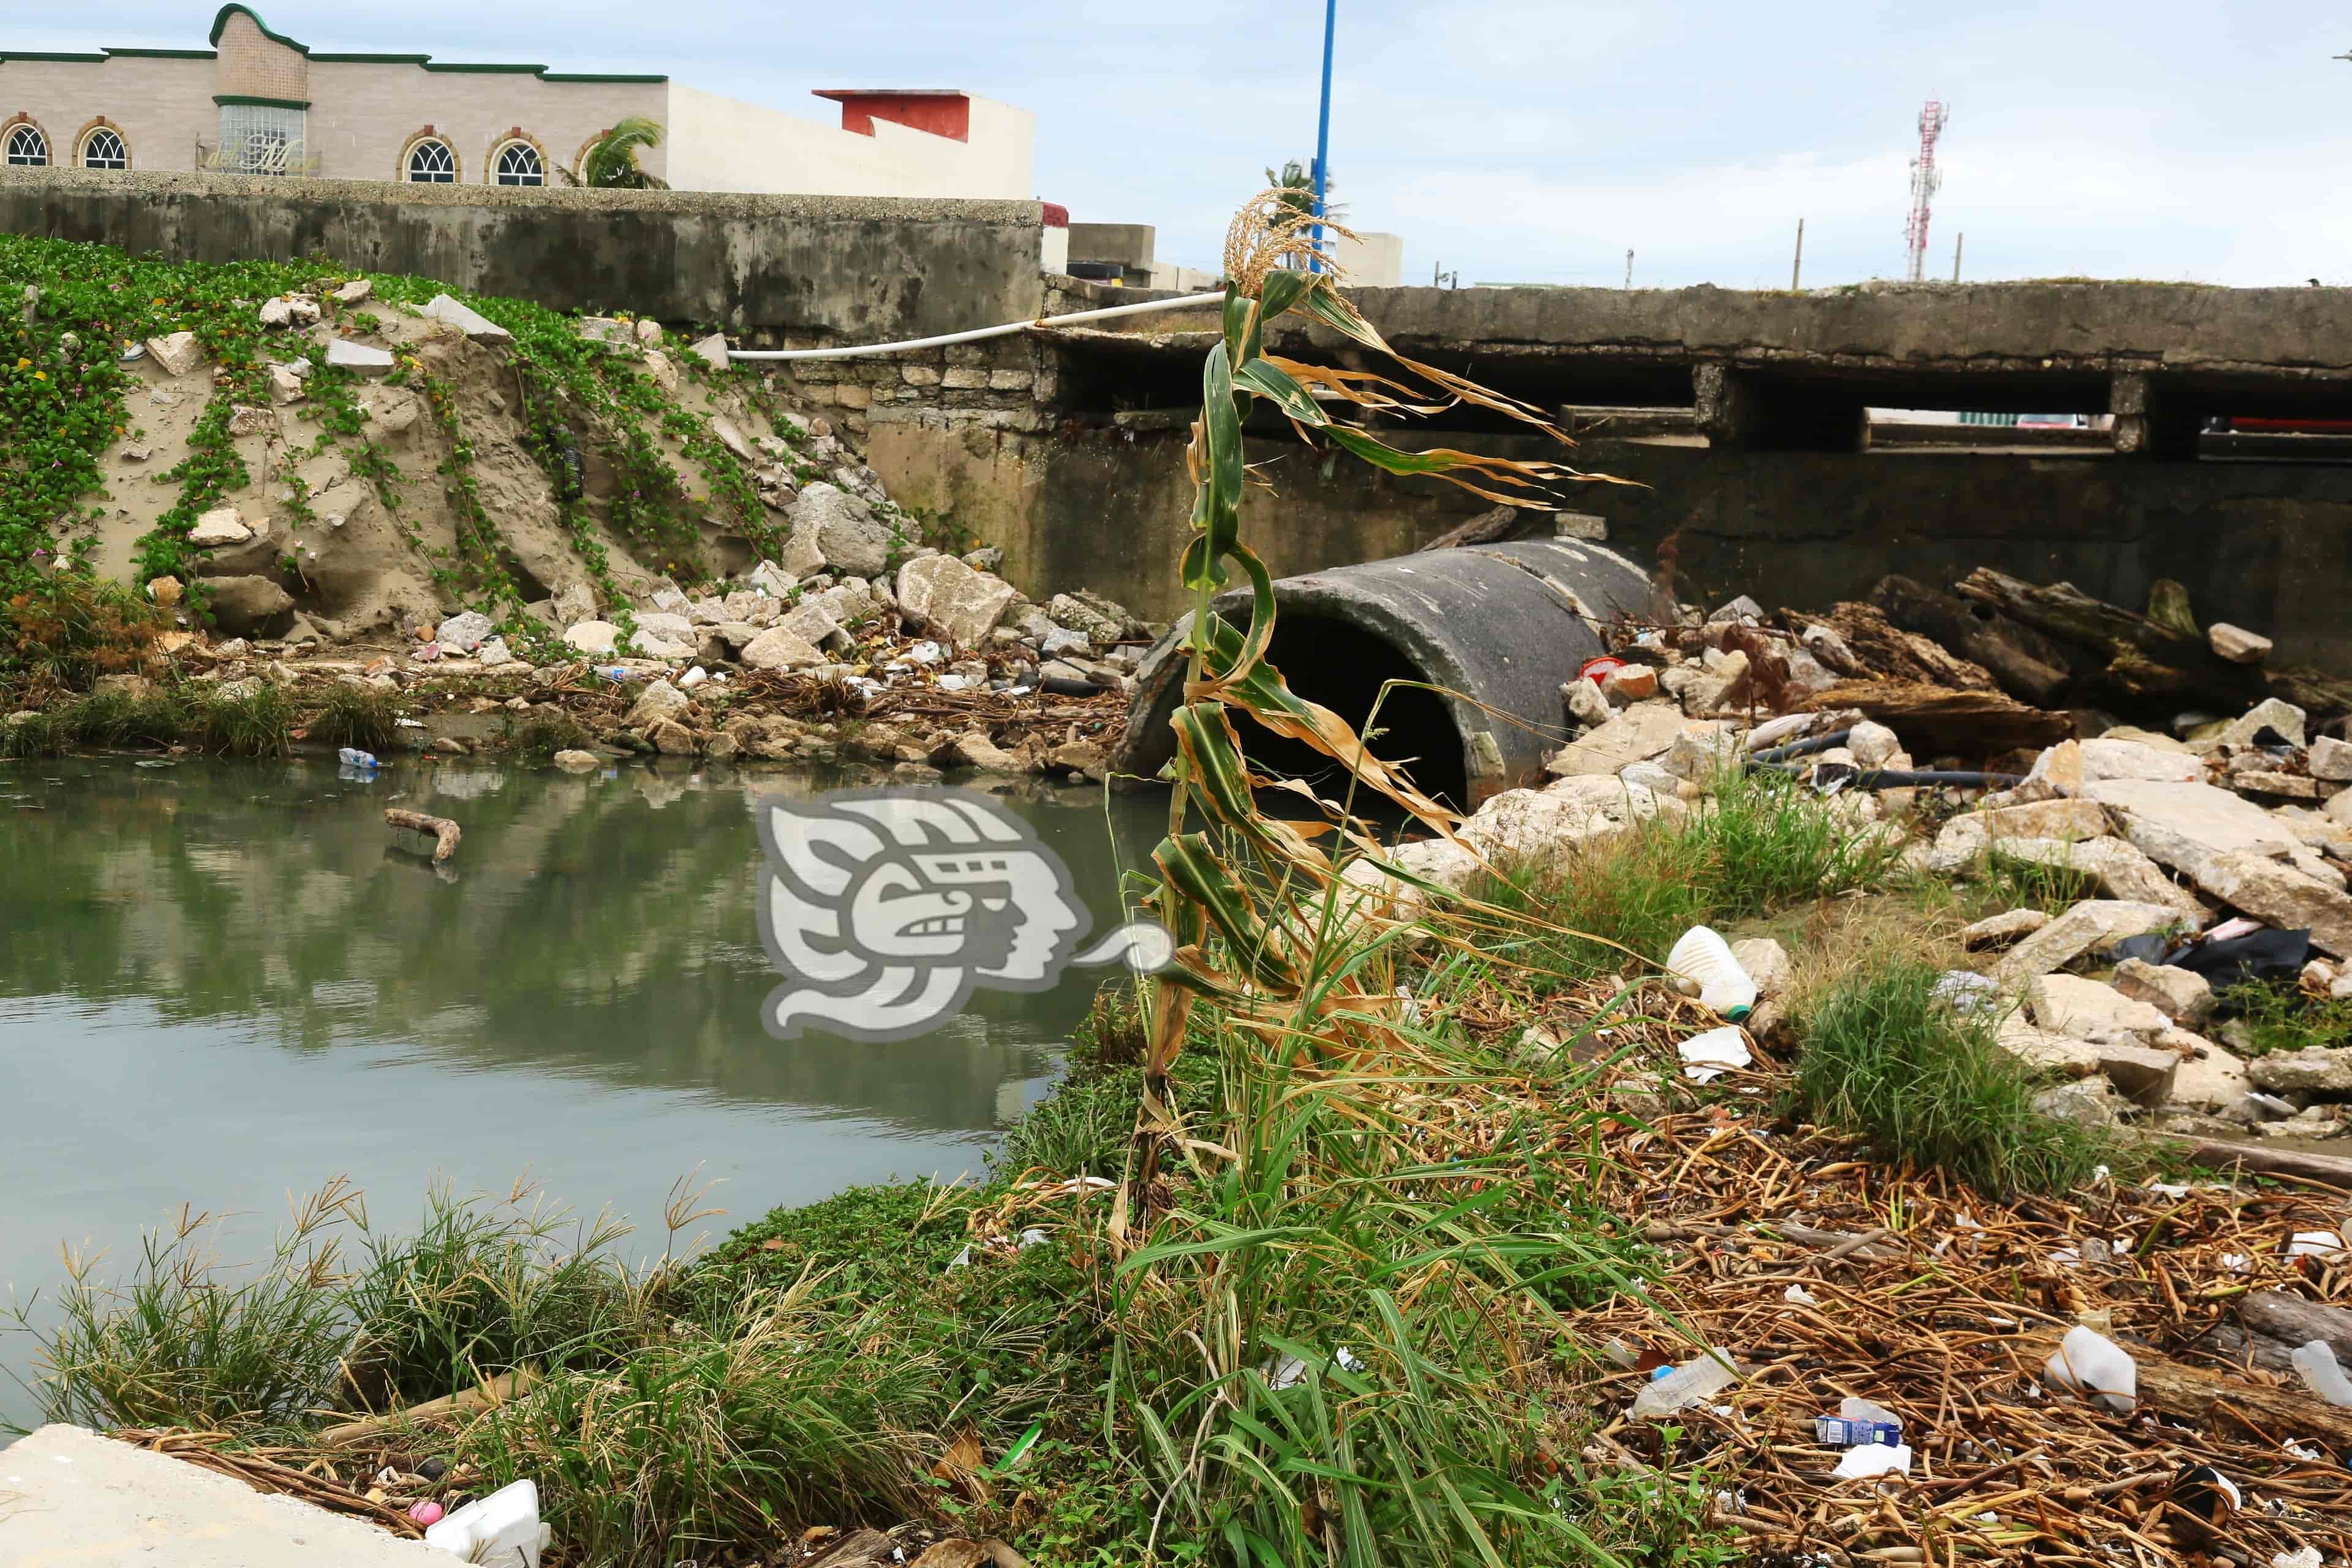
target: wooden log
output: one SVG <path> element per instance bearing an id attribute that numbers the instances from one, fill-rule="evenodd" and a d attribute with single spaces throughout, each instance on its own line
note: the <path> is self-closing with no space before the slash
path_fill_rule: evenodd
<path id="1" fill-rule="evenodd" d="M 2267 679 L 2271 693 L 2304 709 L 2314 721 L 2352 713 L 2352 682 L 2308 666 L 2296 666 L 2268 671 Z"/>
<path id="2" fill-rule="evenodd" d="M 2061 648 L 2039 634 L 1997 612 L 1934 590 L 1906 577 L 1892 574 L 1878 583 L 1870 598 L 1895 627 L 1930 638 L 1952 655 L 1982 666 L 2007 693 L 2040 707 L 2055 707 L 2073 673 Z"/>
<path id="3" fill-rule="evenodd" d="M 371 1415 L 323 1430 L 317 1440 L 330 1447 L 348 1447 L 404 1426 L 430 1423 L 467 1415 L 502 1404 L 528 1391 L 538 1380 L 529 1370 L 518 1370 L 490 1379 L 487 1384 L 402 1409 Z"/>
<path id="4" fill-rule="evenodd" d="M 2123 1344 L 2136 1363 L 2138 1407 L 2184 1420 L 2247 1426 L 2274 1441 L 2288 1434 L 2315 1437 L 2342 1448 L 2352 1444 L 2352 1410 L 2329 1405 L 2298 1384 L 2284 1387 L 2257 1384 L 2240 1376 L 2179 1363 L 2146 1346 Z M 2038 1378 L 2063 1337 L 2063 1330 L 2045 1328 L 2011 1342 L 2021 1366 Z"/>
<path id="5" fill-rule="evenodd" d="M 2279 1291 L 2251 1292 L 2239 1305 L 2240 1321 L 2253 1334 L 2277 1341 L 2287 1352 L 2314 1341 L 2326 1341 L 2341 1363 L 2352 1363 L 2352 1310 L 2320 1303 Z"/>
<path id="6" fill-rule="evenodd" d="M 2088 595 L 2066 582 L 2042 587 L 1987 568 L 1978 568 L 1956 586 L 1961 597 L 1988 605 L 2063 643 L 2083 647 L 2097 656 L 2105 668 L 2089 679 L 2119 697 L 2196 700 L 2239 711 L 2265 694 L 2261 671 L 2221 659 L 2201 638 Z"/>
<path id="7" fill-rule="evenodd" d="M 2176 580 L 2160 578 L 2150 584 L 2147 617 L 2158 625 L 2191 638 L 2202 638 L 2204 635 L 2195 621 L 2187 587 Z"/>
<path id="8" fill-rule="evenodd" d="M 2072 716 L 2024 705 L 1996 690 L 1959 690 L 1913 682 L 1878 680 L 1845 683 L 1811 695 L 1801 705 L 1806 711 L 1854 709 L 1895 730 L 1916 759 L 1940 755 L 1989 756 L 2014 750 L 2043 748 L 2073 734 Z"/>
<path id="9" fill-rule="evenodd" d="M 2176 1141 L 2176 1147 L 2190 1163 L 2210 1169 L 2242 1170 L 2262 1174 L 2301 1180 L 2352 1193 L 2352 1158 L 2211 1139 L 2191 1138 Z"/>
<path id="10" fill-rule="evenodd" d="M 434 837 L 436 842 L 432 859 L 436 865 L 445 863 L 454 855 L 461 837 L 461 827 L 452 820 L 399 808 L 386 808 L 384 816 L 387 826 L 395 829 L 412 830 Z"/>
<path id="11" fill-rule="evenodd" d="M 1465 521 L 1423 547 L 1424 552 L 1496 542 L 1508 539 L 1517 531 L 1520 514 L 1517 509 L 1506 505 L 1499 505 Z"/>
<path id="12" fill-rule="evenodd" d="M 1929 638 L 1901 630 L 1875 605 L 1849 601 L 1840 603 L 1821 621 L 1835 631 L 1871 675 L 1881 679 L 1939 687 L 1956 690 L 1994 691 L 1998 686 L 1990 671 L 1969 660 L 1954 657 Z"/>

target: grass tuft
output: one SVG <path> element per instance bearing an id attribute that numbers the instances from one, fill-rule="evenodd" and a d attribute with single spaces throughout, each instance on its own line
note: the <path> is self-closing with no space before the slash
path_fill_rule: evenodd
<path id="1" fill-rule="evenodd" d="M 2221 1010 L 2238 1018 L 2247 1033 L 2246 1056 L 2352 1046 L 2352 1001 L 2309 995 L 2292 980 L 2257 980 L 2225 987 L 2217 998 Z"/>
<path id="2" fill-rule="evenodd" d="M 379 689 L 340 683 L 326 692 L 320 710 L 305 726 L 310 739 L 324 744 L 377 752 L 390 748 L 397 735 L 398 701 L 394 694 Z"/>
<path id="3" fill-rule="evenodd" d="M 1844 976 L 1817 996 L 1801 1026 L 1805 1044 L 1798 1066 L 1794 1109 L 1817 1124 L 1862 1134 L 1880 1157 L 1947 1172 L 1995 1199 L 2019 1193 L 2062 1193 L 2083 1184 L 2102 1163 L 2121 1173 L 2136 1164 L 2123 1141 L 2102 1131 L 2042 1114 L 2032 1104 L 2039 1086 L 2029 1070 L 1995 1043 L 1989 1020 L 1957 1016 L 1932 996 L 1939 973 L 1928 964 L 1890 959 Z"/>

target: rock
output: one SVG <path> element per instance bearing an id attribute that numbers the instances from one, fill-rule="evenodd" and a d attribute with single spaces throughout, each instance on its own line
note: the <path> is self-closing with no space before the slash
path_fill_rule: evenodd
<path id="1" fill-rule="evenodd" d="M 1580 775 L 1562 780 L 1541 790 L 1523 789 L 1502 792 L 1485 802 L 1459 828 L 1459 839 L 1500 868 L 1544 863 L 1620 836 L 1664 811 L 1679 814 L 1680 802 L 1668 803 L 1652 792 L 1601 776 Z"/>
<path id="2" fill-rule="evenodd" d="M 2167 930 L 2179 924 L 2179 918 L 2172 910 L 2158 904 L 2123 900 L 2087 900 L 2077 904 L 2025 939 L 1998 963 L 1993 973 L 2013 986 L 2053 973 L 2084 954 L 2127 937 Z"/>
<path id="3" fill-rule="evenodd" d="M 556 752 L 552 759 L 554 764 L 564 771 L 576 773 L 593 771 L 600 766 L 602 760 L 595 753 L 583 750 L 568 749 Z"/>
<path id="4" fill-rule="evenodd" d="M 1710 669 L 1703 669 L 1682 691 L 1685 710 L 1695 716 L 1718 712 L 1745 700 L 1751 668 L 1746 653 L 1736 650 L 1726 655 L 1720 663 Z"/>
<path id="5" fill-rule="evenodd" d="M 2010 837 L 1993 840 L 1988 854 L 1994 859 L 2058 868 L 2089 879 L 2106 898 L 2164 905 L 2186 923 L 2201 921 L 2205 910 L 2193 896 L 2169 879 L 2156 863 L 2133 846 L 2120 839 L 2102 838 L 2078 842 L 2052 839 Z"/>
<path id="6" fill-rule="evenodd" d="M 1929 861 L 1930 869 L 1941 874 L 1959 870 L 1975 862 L 1993 840 L 2007 837 L 2070 840 L 2102 838 L 2112 830 L 2105 812 L 2095 802 L 2059 798 L 1970 813 L 1952 818 L 1938 833 Z"/>
<path id="7" fill-rule="evenodd" d="M 2152 964 L 2139 959 L 2126 959 L 2117 966 L 2113 986 L 2121 995 L 2150 1005 L 2183 1028 L 2193 1029 L 2212 1015 L 2216 1003 L 2210 984 L 2201 975 L 2175 966 Z"/>
<path id="8" fill-rule="evenodd" d="M 1685 723 L 1663 756 L 1658 759 L 1658 764 L 1675 778 L 1701 784 L 1710 784 L 1720 773 L 1737 767 L 1740 746 L 1737 735 L 1714 721 Z"/>
<path id="9" fill-rule="evenodd" d="M 2331 736 L 2322 736 L 2311 740 L 2308 752 L 2308 770 L 2313 778 L 2339 784 L 2352 781 L 2352 744 Z"/>
<path id="10" fill-rule="evenodd" d="M 1041 641 L 1040 651 L 1047 658 L 1090 656 L 1094 646 L 1085 632 L 1073 628 L 1051 626 Z"/>
<path id="11" fill-rule="evenodd" d="M 2000 1047 L 2034 1069 L 2074 1079 L 2086 1078 L 2099 1070 L 2100 1047 L 2074 1037 L 2036 1027 L 2020 1012 L 2013 1010 L 2003 1015 L 1995 1026 L 1993 1039 Z"/>
<path id="12" fill-rule="evenodd" d="M 646 738 L 656 752 L 663 755 L 691 756 L 697 754 L 698 747 L 695 733 L 684 724 L 674 720 L 664 720 L 654 723 L 646 730 Z"/>
<path id="13" fill-rule="evenodd" d="M 643 368 L 662 394 L 675 396 L 679 380 L 677 367 L 665 354 L 657 351 L 647 351 L 643 357 Z"/>
<path id="14" fill-rule="evenodd" d="M 332 291 L 331 298 L 339 304 L 348 306 L 367 302 L 373 296 L 373 282 L 365 278 L 346 282 Z"/>
<path id="15" fill-rule="evenodd" d="M 1012 605 L 1017 595 L 1013 586 L 951 556 L 940 555 L 909 561 L 898 571 L 896 592 L 902 613 L 922 622 L 961 647 L 979 647 Z"/>
<path id="16" fill-rule="evenodd" d="M 2084 785 L 2107 780 L 2126 779 L 2191 783 L 2200 781 L 2205 774 L 2201 761 L 2193 754 L 2145 742 L 2101 736 L 2089 741 L 2067 742 L 2045 750 L 2028 774 L 2029 781 L 2048 781 L 2063 794 L 2078 794 Z"/>
<path id="17" fill-rule="evenodd" d="M 2256 745 L 2255 736 L 2265 729 L 2273 730 L 2289 744 L 2299 748 L 2306 742 L 2306 717 L 2305 710 L 2274 697 L 2261 701 L 2242 716 L 2227 724 L 2216 739 L 2221 745 L 2241 747 Z"/>
<path id="18" fill-rule="evenodd" d="M 145 345 L 147 353 L 167 377 L 177 377 L 190 374 L 205 362 L 201 344 L 193 331 L 180 331 L 146 340 Z"/>
<path id="19" fill-rule="evenodd" d="M 1598 685 L 1590 679 L 1574 678 L 1560 686 L 1559 692 L 1564 710 L 1574 724 L 1588 727 L 1597 727 L 1609 721 L 1612 714 L 1611 706 Z"/>
<path id="20" fill-rule="evenodd" d="M 1659 757 L 1670 748 L 1681 733 L 1685 721 L 1679 710 L 1665 702 L 1648 702 L 1628 707 L 1597 730 L 1555 753 L 1546 763 L 1547 771 L 1557 776 L 1616 775 L 1632 763 Z"/>
<path id="21" fill-rule="evenodd" d="M 723 416 L 713 416 L 709 422 L 713 436 L 727 451 L 746 463 L 758 464 L 761 459 L 731 420 Z"/>
<path id="22" fill-rule="evenodd" d="M 476 652 L 477 663 L 485 668 L 492 668 L 517 661 L 502 637 L 495 635 L 482 641 Z"/>
<path id="23" fill-rule="evenodd" d="M 630 728 L 642 728 L 676 716 L 689 707 L 691 700 L 684 692 L 666 679 L 657 679 L 646 685 L 624 719 L 624 723 Z"/>
<path id="24" fill-rule="evenodd" d="M 227 425 L 227 432 L 233 438 L 265 434 L 278 427 L 278 416 L 267 407 L 247 405 L 232 405 L 231 413 Z"/>
<path id="25" fill-rule="evenodd" d="M 2134 1000 L 2105 983 L 2073 974 L 2054 973 L 2041 976 L 2033 987 L 2028 1005 L 2035 1023 L 2045 1029 L 2096 1043 L 2127 1038 L 2147 1042 L 2172 1024 L 2164 1014 L 2146 1002 Z"/>
<path id="26" fill-rule="evenodd" d="M 2186 1030 L 2171 1029 L 2159 1034 L 2154 1044 L 2182 1055 L 2170 1091 L 2173 1104 L 2218 1112 L 2235 1104 L 2252 1086 L 2245 1062 L 2222 1047 Z"/>
<path id="27" fill-rule="evenodd" d="M 1793 965 L 1784 947 L 1777 941 L 1768 938 L 1749 938 L 1729 943 L 1731 953 L 1754 982 L 1761 995 L 1781 995 L 1789 990 L 1793 975 Z"/>
<path id="28" fill-rule="evenodd" d="M 326 363 L 329 366 L 349 370 L 362 375 L 375 375 L 389 373 L 394 366 L 394 357 L 390 351 L 363 344 L 340 337 L 330 340 L 326 352 Z"/>
<path id="29" fill-rule="evenodd" d="M 2352 957 L 2352 896 L 2279 862 L 2241 851 L 2211 858 L 2196 876 L 2200 886 L 2238 910 L 2279 929 L 2309 929 L 2312 945 L 2337 959 Z"/>
<path id="30" fill-rule="evenodd" d="M 723 732 L 711 736 L 703 745 L 703 754 L 711 761 L 718 762 L 734 761 L 741 749 L 740 742 L 733 736 Z"/>
<path id="31" fill-rule="evenodd" d="M 1707 625 L 1734 623 L 1760 624 L 1763 615 L 1762 607 L 1751 597 L 1746 595 L 1740 595 L 1720 606 L 1706 617 Z"/>
<path id="32" fill-rule="evenodd" d="M 295 600 L 276 582 L 268 577 L 248 575 L 208 578 L 205 584 L 215 626 L 233 635 L 267 635 L 290 620 Z"/>
<path id="33" fill-rule="evenodd" d="M 615 319 L 590 316 L 583 316 L 579 321 L 577 330 L 582 339 L 609 348 L 634 349 L 635 336 L 631 325 Z"/>
<path id="34" fill-rule="evenodd" d="M 2251 796 L 2259 795 L 2290 800 L 2316 801 L 2330 793 L 2319 781 L 2301 775 L 2257 769 L 2233 770 L 2229 778 L 2230 786 L 2242 795 Z"/>
<path id="35" fill-rule="evenodd" d="M 812 550 L 822 564 L 854 575 L 869 577 L 885 572 L 895 542 L 890 529 L 876 517 L 871 505 L 833 485 L 819 481 L 805 488 L 789 510 L 793 544 Z M 784 564 L 791 570 L 795 564 L 788 560 Z"/>
<path id="36" fill-rule="evenodd" d="M 2291 858 L 2301 846 L 2290 825 L 2229 791 L 2202 784 L 2109 779 L 2086 784 L 2084 793 L 2108 808 L 2127 840 L 2157 861 L 2206 885 L 2202 873 L 2218 856 L 2246 852 L 2270 858 Z"/>
<path id="37" fill-rule="evenodd" d="M 2250 1080 L 2255 1088 L 2277 1093 L 2306 1093 L 2336 1095 L 2352 1092 L 2352 1047 L 2315 1047 L 2293 1052 L 2273 1052 L 2254 1058 L 2246 1066 Z"/>
<path id="38" fill-rule="evenodd" d="M 964 552 L 960 559 L 968 566 L 979 571 L 994 574 L 1001 571 L 1004 556 L 1003 549 L 994 546 L 984 546 Z"/>
<path id="39" fill-rule="evenodd" d="M 713 371 L 725 372 L 730 368 L 731 363 L 728 356 L 728 345 L 724 333 L 714 332 L 690 345 L 688 352 Z"/>
<path id="40" fill-rule="evenodd" d="M 659 344 L 663 336 L 663 330 L 658 321 L 641 317 L 634 324 L 634 335 L 639 344 L 650 347 Z"/>
<path id="41" fill-rule="evenodd" d="M 998 746 L 984 733 L 971 732 L 952 738 L 930 755 L 932 765 L 941 767 L 965 766 L 992 773 L 1018 773 L 1029 771 L 1019 756 Z"/>
<path id="42" fill-rule="evenodd" d="M 1108 754 L 1100 743 L 1091 741 L 1081 740 L 1062 742 L 1046 752 L 1046 761 L 1055 767 L 1074 773 L 1099 776 L 1108 765 Z"/>
<path id="43" fill-rule="evenodd" d="M 841 635 L 842 627 L 832 605 L 821 596 L 806 599 L 775 618 L 774 625 L 814 646 L 822 646 L 829 639 Z"/>
<path id="44" fill-rule="evenodd" d="M 2043 1090 L 2033 1098 L 2032 1108 L 2041 1114 L 2093 1128 L 2113 1128 L 2120 1125 L 2120 1101 L 2112 1088 L 2102 1079 L 2092 1077 Z"/>
<path id="45" fill-rule="evenodd" d="M 572 626 L 563 633 L 563 640 L 571 647 L 592 657 L 610 657 L 614 651 L 620 629 L 612 623 L 590 619 Z"/>
<path id="46" fill-rule="evenodd" d="M 674 646 L 691 646 L 698 638 L 692 620 L 688 616 L 673 611 L 658 609 L 640 612 L 635 616 L 637 634 L 635 641 L 640 647 L 647 645 L 648 640 Z"/>
<path id="47" fill-rule="evenodd" d="M 750 588 L 767 596 L 782 598 L 798 586 L 798 575 L 786 571 L 776 562 L 763 560 L 755 566 L 747 579 Z"/>
<path id="48" fill-rule="evenodd" d="M 1656 697 L 1658 689 L 1657 671 L 1647 665 L 1627 664 L 1609 672 L 1601 682 L 1601 694 L 1613 708 L 1622 708 Z"/>
<path id="49" fill-rule="evenodd" d="M 1959 934 L 1965 946 L 1971 951 L 1980 951 L 2007 945 L 2033 933 L 2048 924 L 2051 917 L 2038 910 L 2018 909 L 1986 918 L 1963 928 Z"/>
<path id="50" fill-rule="evenodd" d="M 785 627 L 779 626 L 765 629 L 740 647 L 739 658 L 747 668 L 763 670 L 788 670 L 810 668 L 826 662 L 824 655 L 808 640 Z"/>
<path id="51" fill-rule="evenodd" d="M 1900 740 L 1893 730 L 1876 722 L 1866 721 L 1853 727 L 1846 743 L 1857 765 L 1866 770 L 1888 767 L 1890 759 L 1902 751 Z"/>
<path id="52" fill-rule="evenodd" d="M 247 542 L 254 537 L 253 530 L 244 522 L 236 508 L 232 505 L 208 510 L 198 518 L 187 536 L 189 543 L 201 549 Z"/>
<path id="53" fill-rule="evenodd" d="M 445 649 L 455 648 L 472 650 L 490 638 L 495 630 L 495 623 L 486 615 L 473 611 L 466 611 L 442 620 L 433 639 Z"/>
<path id="54" fill-rule="evenodd" d="M 262 302 L 257 312 L 257 321 L 262 327 L 284 329 L 291 324 L 291 315 L 288 300 L 282 297 L 274 297 Z"/>
<path id="55" fill-rule="evenodd" d="M 2212 623 L 2207 632 L 2209 646 L 2219 658 L 2232 663 L 2254 665 L 2263 663 L 2273 651 L 2273 644 L 2271 639 L 2226 623 Z"/>
<path id="56" fill-rule="evenodd" d="M 273 365 L 269 370 L 274 402 L 281 405 L 302 400 L 307 395 L 306 379 L 287 365 Z"/>
<path id="57" fill-rule="evenodd" d="M 1097 646 L 1108 646 L 1123 639 L 1133 618 L 1118 606 L 1088 595 L 1057 594 L 1046 604 L 1046 613 L 1055 624 L 1083 632 Z"/>

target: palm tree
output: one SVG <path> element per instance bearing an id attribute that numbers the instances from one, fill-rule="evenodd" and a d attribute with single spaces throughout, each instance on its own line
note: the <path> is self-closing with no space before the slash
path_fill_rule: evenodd
<path id="1" fill-rule="evenodd" d="M 568 184 L 601 188 L 669 189 L 667 182 L 645 171 L 637 162 L 638 151 L 660 146 L 665 129 L 657 122 L 643 116 L 629 116 L 600 134 L 583 150 L 577 175 L 567 170 L 558 170 Z"/>

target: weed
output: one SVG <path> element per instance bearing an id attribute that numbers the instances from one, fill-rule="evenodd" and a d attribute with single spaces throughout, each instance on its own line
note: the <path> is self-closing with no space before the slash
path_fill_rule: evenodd
<path id="1" fill-rule="evenodd" d="M 1997 845 L 1983 857 L 1982 876 L 1992 900 L 2003 909 L 2031 908 L 2055 916 L 2084 899 L 2096 896 L 2097 879 L 2070 867 L 2000 853 Z"/>
<path id="2" fill-rule="evenodd" d="M 387 749 L 397 736 L 398 701 L 394 693 L 375 688 L 339 683 L 325 693 L 320 708 L 305 724 L 310 739 L 330 745 L 353 748 L 373 752 Z"/>
<path id="3" fill-rule="evenodd" d="M 0 615 L 0 675 L 13 674 L 74 690 L 86 690 L 101 676 L 121 673 L 152 673 L 164 664 L 154 645 L 169 623 L 163 611 L 120 585 L 74 574 L 41 578 L 7 598 Z"/>
<path id="4" fill-rule="evenodd" d="M 2314 1048 L 2352 1047 L 2352 999 L 2311 996 L 2291 981 L 2257 981 L 2245 982 L 2222 989 L 2217 999 L 2221 1011 L 2236 1016 L 2248 1034 L 2244 1053 L 2247 1057 Z"/>
<path id="5" fill-rule="evenodd" d="M 533 711 L 513 729 L 513 745 L 525 760 L 539 765 L 550 763 L 558 752 L 586 748 L 594 739 L 580 722 L 563 710 Z"/>
<path id="6" fill-rule="evenodd" d="M 2103 1163 L 2123 1173 L 2136 1163 L 2120 1140 L 2077 1123 L 2043 1115 L 2032 1104 L 2038 1087 L 2027 1069 L 1995 1043 L 1989 1020 L 1958 1016 L 1933 997 L 1937 972 L 1923 963 L 1891 959 L 1837 981 L 1813 1003 L 1800 1027 L 1805 1044 L 1799 1063 L 1794 1107 L 1815 1123 L 1863 1134 L 1883 1158 L 1943 1170 L 1994 1198 L 2020 1192 L 2061 1193 L 2081 1184 Z"/>

